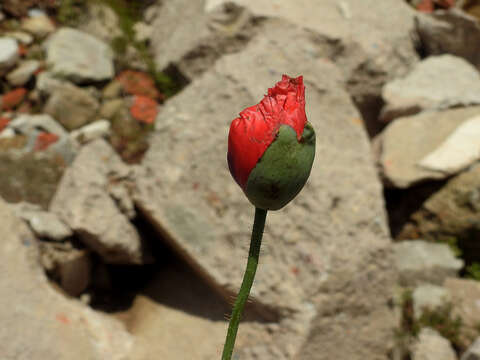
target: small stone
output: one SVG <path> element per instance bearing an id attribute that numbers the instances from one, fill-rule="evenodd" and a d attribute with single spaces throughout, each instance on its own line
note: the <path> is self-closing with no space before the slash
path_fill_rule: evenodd
<path id="1" fill-rule="evenodd" d="M 457 358 L 452 346 L 448 340 L 444 338 L 436 331 L 430 328 L 423 328 L 420 332 L 418 339 L 413 348 L 412 355 L 412 360 L 456 360 Z"/>
<path id="2" fill-rule="evenodd" d="M 8 82 L 13 86 L 21 86 L 28 82 L 33 75 L 40 67 L 40 62 L 36 60 L 27 60 L 20 63 L 17 68 L 8 74 L 7 77 Z"/>
<path id="3" fill-rule="evenodd" d="M 17 117 L 9 123 L 9 127 L 22 134 L 27 134 L 35 130 L 39 130 L 44 132 L 56 134 L 60 137 L 67 135 L 65 129 L 49 115 L 45 114 L 33 115 L 24 114 Z"/>
<path id="4" fill-rule="evenodd" d="M 51 67 L 51 71 L 55 74 L 69 79 L 77 83 L 82 83 L 92 81 L 100 81 L 107 80 L 113 77 L 114 73 L 113 60 L 113 54 L 109 46 L 101 41 L 92 36 L 72 28 L 65 27 L 59 30 L 50 37 L 46 43 L 47 62 Z"/>
<path id="5" fill-rule="evenodd" d="M 35 151 L 42 151 L 46 150 L 49 146 L 57 142 L 59 139 L 58 135 L 52 133 L 44 132 L 40 132 L 37 137 L 36 140 L 34 148 Z"/>
<path id="6" fill-rule="evenodd" d="M 42 38 L 51 33 L 55 31 L 55 26 L 48 16 L 44 15 L 35 16 L 27 17 L 23 19 L 21 25 L 21 29 L 32 34 L 33 35 L 38 38 Z"/>
<path id="7" fill-rule="evenodd" d="M 0 74 L 6 70 L 11 67 L 15 64 L 19 57 L 18 48 L 18 44 L 16 40 L 9 37 L 0 37 Z"/>
<path id="8" fill-rule="evenodd" d="M 155 122 L 155 119 L 158 113 L 158 103 L 154 100 L 148 97 L 144 96 L 134 96 L 133 103 L 130 110 L 132 117 L 139 121 L 147 124 L 151 124 Z"/>
<path id="9" fill-rule="evenodd" d="M 112 80 L 104 89 L 103 88 L 102 95 L 105 100 L 109 100 L 114 99 L 120 97 L 122 93 L 123 87 L 122 83 L 116 80 Z"/>
<path id="10" fill-rule="evenodd" d="M 107 137 L 110 133 L 110 122 L 107 120 L 99 120 L 87 125 L 86 125 L 79 129 L 75 130 L 70 133 L 70 137 L 79 143 L 83 144 L 96 139 L 103 137 Z"/>
<path id="11" fill-rule="evenodd" d="M 49 71 L 43 71 L 37 76 L 36 85 L 36 89 L 43 95 L 48 96 L 52 93 L 57 89 L 61 88 L 66 82 L 58 78 L 53 74 Z"/>
<path id="12" fill-rule="evenodd" d="M 151 76 L 145 73 L 140 71 L 126 70 L 117 76 L 116 80 L 122 84 L 124 91 L 132 95 L 138 95 L 148 97 L 153 99 L 157 99 L 161 98 L 161 95 L 157 89 L 156 90 L 155 84 Z"/>
<path id="13" fill-rule="evenodd" d="M 151 37 L 154 30 L 152 26 L 143 22 L 136 22 L 133 28 L 135 32 L 135 40 L 139 42 L 149 41 Z"/>
<path id="14" fill-rule="evenodd" d="M 415 288 L 412 295 L 413 299 L 414 315 L 416 319 L 421 317 L 425 309 L 433 311 L 440 309 L 449 303 L 450 299 L 450 295 L 448 291 L 443 287 L 430 284 L 424 284 Z"/>
<path id="15" fill-rule="evenodd" d="M 423 283 L 440 284 L 449 276 L 456 276 L 458 272 L 463 266 L 463 261 L 456 258 L 448 245 L 436 243 L 432 243 L 420 240 L 413 241 L 404 241 L 394 244 L 394 259 L 396 267 L 399 272 L 399 281 L 402 286 L 415 286 Z"/>
<path id="16" fill-rule="evenodd" d="M 465 352 L 462 356 L 460 360 L 480 360 L 480 337 L 477 337 L 475 341 L 473 343 Z"/>
<path id="17" fill-rule="evenodd" d="M 16 39 L 19 43 L 20 43 L 24 45 L 30 45 L 33 41 L 33 36 L 28 33 L 20 31 L 14 31 L 12 32 L 8 32 L 3 35 L 9 37 Z"/>
<path id="18" fill-rule="evenodd" d="M 125 106 L 125 100 L 121 99 L 116 98 L 116 99 L 109 100 L 104 102 L 101 107 L 99 114 L 102 118 L 111 119 L 113 119 L 118 112 Z"/>
<path id="19" fill-rule="evenodd" d="M 17 88 L 17 89 L 10 91 L 6 93 L 2 96 L 2 110 L 11 110 L 15 108 L 22 103 L 25 98 L 27 94 L 27 90 L 24 88 Z"/>
<path id="20" fill-rule="evenodd" d="M 76 297 L 86 290 L 91 280 L 91 268 L 92 266 L 90 253 L 85 250 L 78 250 L 69 253 L 64 259 L 58 263 L 58 271 L 60 279 L 60 286 L 70 295 Z"/>
<path id="21" fill-rule="evenodd" d="M 52 92 L 45 106 L 44 111 L 56 119 L 68 130 L 74 130 L 94 120 L 99 107 L 98 101 L 86 90 L 70 84 L 64 84 Z"/>

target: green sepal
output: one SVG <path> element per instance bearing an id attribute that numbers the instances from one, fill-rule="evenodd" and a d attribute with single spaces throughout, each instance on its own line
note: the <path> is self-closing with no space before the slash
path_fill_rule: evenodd
<path id="1" fill-rule="evenodd" d="M 315 154 L 315 132 L 311 124 L 307 122 L 300 140 L 297 139 L 297 135 L 294 129 L 287 125 L 282 125 L 279 130 L 275 139 L 265 152 L 251 172 L 247 181 L 245 192 L 247 197 L 253 205 L 259 208 L 267 210 L 277 210 L 282 208 L 296 196 L 301 190 L 305 184 L 310 174 Z"/>

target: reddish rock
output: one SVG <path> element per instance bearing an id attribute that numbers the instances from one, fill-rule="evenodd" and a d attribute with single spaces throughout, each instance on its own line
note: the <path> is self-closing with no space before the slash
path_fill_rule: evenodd
<path id="1" fill-rule="evenodd" d="M 21 104 L 25 97 L 28 91 L 24 88 L 17 88 L 3 95 L 2 100 L 2 110 L 10 110 Z"/>
<path id="2" fill-rule="evenodd" d="M 58 141 L 59 138 L 58 135 L 52 133 L 42 132 L 37 137 L 35 145 L 35 150 L 37 151 L 41 151 L 45 150 L 52 144 Z"/>
<path id="3" fill-rule="evenodd" d="M 157 89 L 156 90 L 155 84 L 151 76 L 143 72 L 130 70 L 127 70 L 118 75 L 117 79 L 121 84 L 124 91 L 130 94 L 134 95 L 145 96 L 154 99 L 160 99 L 163 97 Z"/>
<path id="4" fill-rule="evenodd" d="M 5 128 L 10 121 L 10 119 L 5 117 L 0 117 L 0 132 Z"/>
<path id="5" fill-rule="evenodd" d="M 148 97 L 144 96 L 135 96 L 132 105 L 130 109 L 131 115 L 137 120 L 144 123 L 149 124 L 155 123 L 154 122 L 158 112 L 158 103 L 154 100 Z"/>
<path id="6" fill-rule="evenodd" d="M 434 5 L 433 0 L 423 0 L 422 2 L 417 5 L 417 10 L 421 12 L 428 13 L 432 13 L 434 10 Z"/>

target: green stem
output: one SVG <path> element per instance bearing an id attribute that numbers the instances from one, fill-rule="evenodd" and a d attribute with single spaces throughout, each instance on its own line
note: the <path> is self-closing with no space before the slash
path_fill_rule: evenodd
<path id="1" fill-rule="evenodd" d="M 258 263 L 261 244 L 266 218 L 267 214 L 267 210 L 256 208 L 248 258 L 248 260 L 241 287 L 233 308 L 232 314 L 229 325 L 226 340 L 223 351 L 222 360 L 230 360 L 232 356 L 234 346 L 240 320 L 244 306 L 249 296 L 254 279 Z"/>

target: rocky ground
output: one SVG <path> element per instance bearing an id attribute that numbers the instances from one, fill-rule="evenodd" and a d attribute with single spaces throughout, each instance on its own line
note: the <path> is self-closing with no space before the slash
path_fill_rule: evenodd
<path id="1" fill-rule="evenodd" d="M 229 174 L 225 158 L 229 123 L 242 109 L 255 103 L 284 74 L 305 76 L 308 117 L 317 131 L 317 154 L 311 177 L 303 192 L 283 210 L 269 213 L 258 275 L 237 342 L 236 355 L 239 359 L 354 360 L 480 360 L 480 164 L 480 2 L 457 0 L 299 0 L 292 2 L 261 0 L 143 1 L 3 0 L 0 10 L 0 223 L 5 232 L 0 245 L 0 358 L 5 360 L 82 359 L 144 360 L 157 359 L 219 359 L 232 297 L 236 294 L 245 265 L 253 210 Z"/>

